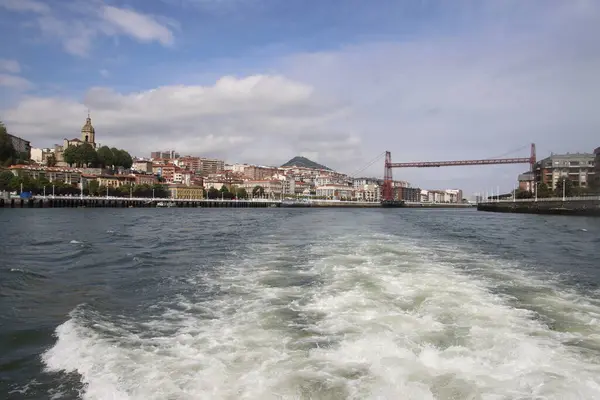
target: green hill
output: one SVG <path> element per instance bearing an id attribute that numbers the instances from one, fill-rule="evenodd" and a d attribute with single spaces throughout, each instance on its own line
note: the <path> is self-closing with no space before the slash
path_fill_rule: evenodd
<path id="1" fill-rule="evenodd" d="M 300 156 L 296 156 L 281 166 L 282 167 L 291 167 L 293 166 L 298 167 L 302 167 L 316 169 L 322 169 L 332 171 L 331 169 L 323 165 L 319 164 L 304 157 Z"/>

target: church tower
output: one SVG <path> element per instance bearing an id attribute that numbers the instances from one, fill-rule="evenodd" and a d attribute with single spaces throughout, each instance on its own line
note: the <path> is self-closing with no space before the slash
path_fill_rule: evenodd
<path id="1" fill-rule="evenodd" d="M 81 130 L 81 140 L 85 143 L 90 143 L 94 148 L 96 147 L 95 136 L 95 130 L 93 126 L 92 125 L 90 115 L 88 110 L 88 115 L 85 123 Z"/>

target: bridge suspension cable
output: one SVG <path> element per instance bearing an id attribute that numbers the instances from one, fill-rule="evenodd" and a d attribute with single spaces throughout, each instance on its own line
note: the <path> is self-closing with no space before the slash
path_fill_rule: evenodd
<path id="1" fill-rule="evenodd" d="M 385 155 L 385 151 L 378 155 L 364 166 L 358 169 L 351 174 L 350 177 L 354 178 L 357 174 L 361 173 L 381 159 Z"/>

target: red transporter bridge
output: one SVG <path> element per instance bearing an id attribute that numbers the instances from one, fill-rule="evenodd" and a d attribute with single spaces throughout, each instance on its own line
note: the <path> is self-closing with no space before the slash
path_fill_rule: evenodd
<path id="1" fill-rule="evenodd" d="M 426 168 L 433 167 L 456 166 L 492 165 L 497 164 L 530 164 L 530 171 L 534 172 L 534 165 L 536 162 L 536 155 L 535 144 L 532 142 L 530 156 L 521 158 L 498 158 L 474 160 L 450 161 L 418 162 L 392 163 L 391 156 L 391 152 L 386 151 L 385 156 L 385 165 L 383 189 L 382 195 L 383 199 L 382 203 L 392 205 L 395 201 L 394 197 L 392 173 L 392 168 Z"/>

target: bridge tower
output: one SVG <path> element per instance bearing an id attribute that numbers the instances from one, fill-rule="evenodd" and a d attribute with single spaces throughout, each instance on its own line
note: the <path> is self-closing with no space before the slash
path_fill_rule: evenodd
<path id="1" fill-rule="evenodd" d="M 394 201 L 393 185 L 391 153 L 390 151 L 386 151 L 385 156 L 384 180 L 383 185 L 383 194 L 382 192 L 383 201 Z"/>
<path id="2" fill-rule="evenodd" d="M 536 148 L 535 143 L 533 143 L 531 144 L 530 163 L 530 170 L 533 174 L 535 166 L 536 162 Z"/>

